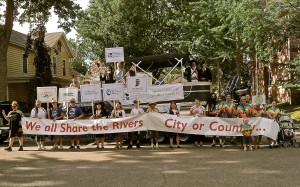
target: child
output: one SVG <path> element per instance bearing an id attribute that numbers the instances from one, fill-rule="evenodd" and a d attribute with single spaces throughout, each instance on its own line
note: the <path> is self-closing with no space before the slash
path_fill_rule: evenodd
<path id="1" fill-rule="evenodd" d="M 150 135 L 151 147 L 149 148 L 153 149 L 154 148 L 158 149 L 158 143 L 159 135 L 159 131 L 152 131 L 154 130 L 150 131 Z M 156 103 L 153 101 L 152 101 L 148 103 L 149 107 L 146 112 L 148 113 L 151 112 L 159 112 L 159 111 L 156 107 Z M 154 146 L 154 138 L 156 142 L 155 148 Z"/>
<path id="2" fill-rule="evenodd" d="M 249 119 L 244 117 L 242 126 L 241 131 L 243 135 L 243 143 L 244 151 L 247 151 L 247 146 L 248 146 L 250 151 L 253 151 L 252 144 L 251 146 L 252 141 L 252 137 L 251 136 L 253 129 L 253 128 L 249 123 L 248 125 Z"/>
<path id="3" fill-rule="evenodd" d="M 195 105 L 190 108 L 190 116 L 192 116 L 197 117 L 195 116 L 201 117 L 206 115 L 206 113 L 205 109 L 201 104 L 200 106 L 200 101 L 199 99 L 195 99 Z M 194 137 L 195 143 L 195 147 L 201 147 L 203 146 L 203 142 L 205 139 L 205 135 L 193 135 Z M 200 142 L 198 145 L 198 141 Z"/>

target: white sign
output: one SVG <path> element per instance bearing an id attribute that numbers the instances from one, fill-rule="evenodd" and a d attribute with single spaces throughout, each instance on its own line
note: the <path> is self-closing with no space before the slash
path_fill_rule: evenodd
<path id="1" fill-rule="evenodd" d="M 49 87 L 37 87 L 37 100 L 39 100 L 43 103 L 49 103 L 53 100 L 57 100 L 57 88 L 56 86 L 53 86 Z"/>
<path id="2" fill-rule="evenodd" d="M 147 72 L 147 74 L 146 74 L 143 72 L 138 72 L 137 74 L 136 72 L 136 76 L 141 77 L 146 77 L 148 81 L 148 87 L 151 86 L 152 86 L 152 75 L 153 77 L 152 72 Z"/>
<path id="3" fill-rule="evenodd" d="M 78 101 L 78 88 L 75 88 L 71 87 L 69 88 L 59 88 L 59 102 L 61 103 L 69 101 L 73 98 L 75 98 L 76 101 Z"/>
<path id="4" fill-rule="evenodd" d="M 101 88 L 100 84 L 83 84 L 85 85 L 80 85 L 80 92 L 81 98 L 81 102 L 89 102 L 98 101 L 102 99 L 101 96 Z"/>
<path id="5" fill-rule="evenodd" d="M 147 77 L 143 76 L 145 77 L 127 77 L 126 80 L 127 92 L 130 93 L 145 93 L 147 92 L 148 84 Z"/>
<path id="6" fill-rule="evenodd" d="M 260 105 L 261 104 L 266 104 L 266 96 L 264 95 L 260 95 L 256 96 L 252 96 L 252 104 Z"/>
<path id="7" fill-rule="evenodd" d="M 145 113 L 141 115 L 115 119 L 79 120 L 57 120 L 54 124 L 53 121 L 54 120 L 22 117 L 22 127 L 24 134 L 58 135 L 68 135 L 91 134 L 123 133 L 124 132 L 154 130 L 158 131 L 179 133 L 190 134 L 207 135 L 211 136 L 215 135 L 224 136 L 242 136 L 241 130 L 242 118 L 229 118 L 207 117 L 197 117 L 187 116 L 179 117 L 176 115 L 162 114 L 153 112 L 151 113 Z M 278 123 L 270 119 L 259 117 L 249 118 L 249 124 L 253 127 L 252 136 L 262 135 L 270 138 L 276 141 L 279 129 Z"/>
<path id="8" fill-rule="evenodd" d="M 135 99 L 137 99 L 141 102 L 139 103 L 147 103 L 150 101 L 157 101 L 155 102 L 162 101 L 166 101 L 179 100 L 184 99 L 183 86 L 183 84 L 178 84 L 169 84 L 159 85 L 148 87 L 148 89 L 147 93 L 128 93 L 128 96 L 124 98 L 123 99 L 122 103 L 127 104 L 132 104 Z"/>
<path id="9" fill-rule="evenodd" d="M 124 51 L 123 47 L 117 47 L 113 48 L 105 48 L 105 55 L 106 63 L 119 62 L 124 62 Z"/>
<path id="10" fill-rule="evenodd" d="M 103 84 L 103 95 L 104 101 L 119 100 L 121 100 L 124 96 L 124 84 L 122 83 L 114 83 L 112 84 Z"/>

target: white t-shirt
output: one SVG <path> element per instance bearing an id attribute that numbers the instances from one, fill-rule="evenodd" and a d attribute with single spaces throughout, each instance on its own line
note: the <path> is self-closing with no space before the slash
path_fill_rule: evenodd
<path id="1" fill-rule="evenodd" d="M 133 108 L 131 111 L 131 116 L 140 115 L 138 114 L 143 114 L 144 112 L 145 111 L 141 108 L 137 109 L 138 108 Z"/>
<path id="2" fill-rule="evenodd" d="M 46 119 L 46 113 L 47 113 L 45 109 L 43 107 L 39 107 L 38 110 L 37 114 L 36 112 L 36 108 L 34 107 L 31 111 L 30 117 L 35 117 L 36 113 L 37 115 L 37 117 L 42 119 Z"/>

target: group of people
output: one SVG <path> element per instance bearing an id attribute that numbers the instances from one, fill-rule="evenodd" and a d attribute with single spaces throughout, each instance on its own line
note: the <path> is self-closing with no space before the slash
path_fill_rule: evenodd
<path id="1" fill-rule="evenodd" d="M 251 104 L 251 99 L 250 95 L 242 96 L 239 104 L 232 101 L 230 94 L 227 94 L 224 101 L 221 96 L 217 98 L 215 94 L 211 94 L 211 97 L 208 101 L 206 108 L 200 104 L 200 100 L 196 99 L 193 106 L 190 109 L 190 116 L 199 117 L 205 116 L 229 118 L 243 118 L 242 130 L 243 136 L 241 142 L 241 147 L 245 150 L 253 150 L 252 145 L 252 139 L 251 134 L 252 130 L 252 126 L 248 124 L 248 117 L 265 117 L 276 120 L 281 113 L 277 106 L 276 101 L 273 101 L 271 107 L 267 109 L 262 105 L 255 105 Z M 76 99 L 70 99 L 68 111 L 61 106 L 59 106 L 56 100 L 52 100 L 52 107 L 47 110 L 42 107 L 40 101 L 36 101 L 35 106 L 31 111 L 30 117 L 34 118 L 45 119 L 48 117 L 54 121 L 65 119 L 76 120 L 84 118 L 84 114 L 80 107 L 76 105 Z M 18 136 L 20 145 L 19 151 L 23 151 L 23 135 L 21 123 L 21 119 L 24 115 L 18 108 L 18 103 L 14 100 L 11 105 L 12 109 L 7 115 L 2 111 L 4 117 L 9 123 L 10 129 L 9 138 L 9 146 L 4 150 L 11 151 L 14 141 L 14 137 Z M 96 107 L 94 112 L 90 119 L 109 118 L 124 118 L 126 115 L 121 103 L 122 102 L 117 101 L 113 110 L 109 114 L 106 110 L 103 102 L 96 103 Z M 145 111 L 139 106 L 139 101 L 135 100 L 133 103 L 133 107 L 130 113 L 131 116 L 142 114 L 145 112 L 159 112 L 155 102 L 151 102 L 148 104 L 149 108 Z M 133 142 L 136 142 L 136 148 L 140 148 L 141 132 L 129 132 L 129 143 L 127 148 L 129 149 L 133 147 Z M 150 149 L 159 149 L 159 131 L 148 131 L 150 138 Z M 180 149 L 180 133 L 173 133 L 169 132 L 169 148 L 174 149 L 174 139 L 175 137 L 176 147 Z M 80 149 L 80 135 L 71 135 L 70 138 L 71 144 L 69 149 Z M 53 136 L 53 149 L 63 149 L 62 135 Z M 46 150 L 44 144 L 45 140 L 45 136 L 41 135 L 37 135 L 35 138 L 38 150 Z M 180 112 L 175 101 L 171 101 L 168 114 L 180 116 Z M 96 134 L 96 149 L 104 149 L 104 134 Z M 123 143 L 124 137 L 123 133 L 116 133 L 115 138 L 116 144 L 115 148 L 118 149 L 123 147 Z M 205 139 L 205 135 L 194 135 L 195 147 L 201 147 Z M 225 147 L 225 137 L 218 137 L 214 136 L 212 139 L 211 147 L 216 146 L 216 140 L 219 139 L 220 145 L 221 147 Z M 262 136 L 254 136 L 254 148 L 260 148 Z M 278 144 L 276 140 L 268 139 L 270 148 L 276 147 Z M 230 142 L 234 143 L 232 136 Z M 237 140 L 242 137 L 236 137 Z"/>

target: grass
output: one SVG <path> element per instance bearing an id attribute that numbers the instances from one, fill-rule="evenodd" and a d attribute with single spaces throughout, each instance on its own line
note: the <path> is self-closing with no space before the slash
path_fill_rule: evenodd
<path id="1" fill-rule="evenodd" d="M 300 126 L 300 105 L 291 105 L 284 103 L 280 104 L 278 104 L 278 107 L 281 109 L 285 110 L 285 113 L 289 114 L 292 118 L 294 120 L 294 124 L 297 126 Z"/>

